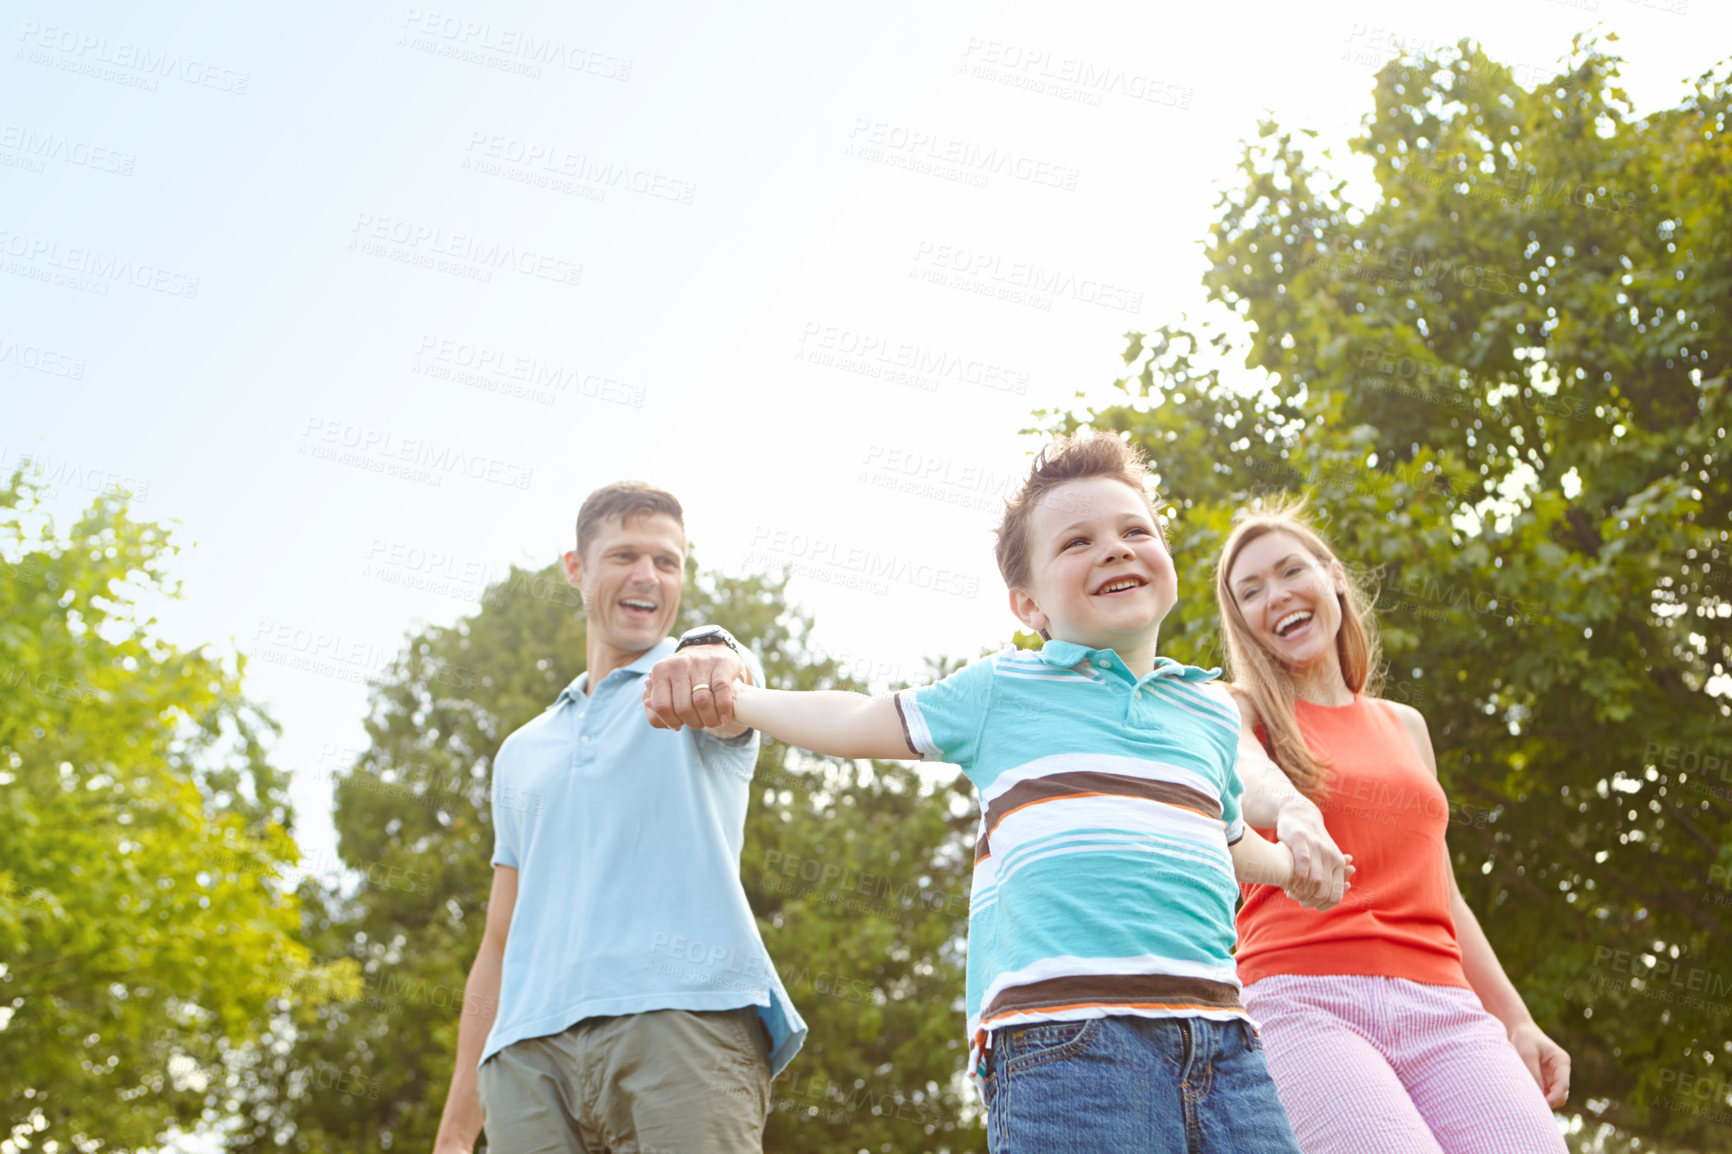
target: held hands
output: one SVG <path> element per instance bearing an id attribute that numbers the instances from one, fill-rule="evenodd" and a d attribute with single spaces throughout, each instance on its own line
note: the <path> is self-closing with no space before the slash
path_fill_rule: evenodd
<path id="1" fill-rule="evenodd" d="M 736 681 L 749 680 L 750 675 L 742 658 L 724 645 L 693 645 L 658 662 L 645 678 L 643 699 L 647 719 L 651 727 L 678 730 L 685 725 L 699 730 L 734 727 L 734 689 Z"/>
<path id="2" fill-rule="evenodd" d="M 1355 871 L 1350 857 L 1342 853 L 1326 830 L 1321 813 L 1311 801 L 1299 798 L 1282 806 L 1278 813 L 1276 832 L 1277 841 L 1292 853 L 1294 864 L 1293 879 L 1284 892 L 1305 907 L 1322 911 L 1333 908 L 1344 899 L 1349 880 Z"/>

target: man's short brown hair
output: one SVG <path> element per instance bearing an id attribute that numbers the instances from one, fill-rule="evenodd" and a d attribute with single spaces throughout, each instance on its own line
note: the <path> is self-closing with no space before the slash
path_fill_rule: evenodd
<path id="1" fill-rule="evenodd" d="M 996 558 L 1007 587 L 1027 587 L 1033 579 L 1028 536 L 1033 510 L 1045 495 L 1066 482 L 1104 476 L 1127 484 L 1144 500 L 1159 532 L 1161 528 L 1146 488 L 1147 465 L 1141 451 L 1112 434 L 1085 428 L 1073 436 L 1057 436 L 1036 455 L 1030 474 L 1017 495 L 1006 503 L 1005 513 L 997 531 Z"/>
<path id="2" fill-rule="evenodd" d="M 683 527 L 683 510 L 678 500 L 672 494 L 643 482 L 627 481 L 608 485 L 591 493 L 580 508 L 576 523 L 577 552 L 582 557 L 606 520 L 616 519 L 623 525 L 633 518 L 642 515 L 667 514 Z"/>

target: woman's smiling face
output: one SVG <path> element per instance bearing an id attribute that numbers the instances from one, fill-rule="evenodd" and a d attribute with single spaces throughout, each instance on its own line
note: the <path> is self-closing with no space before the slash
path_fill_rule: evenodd
<path id="1" fill-rule="evenodd" d="M 1301 669 L 1336 652 L 1336 638 L 1342 622 L 1341 596 L 1347 589 L 1338 563 L 1321 561 L 1292 534 L 1278 530 L 1260 535 L 1240 549 L 1229 575 L 1229 589 L 1251 634 L 1262 647 L 1291 669 Z"/>

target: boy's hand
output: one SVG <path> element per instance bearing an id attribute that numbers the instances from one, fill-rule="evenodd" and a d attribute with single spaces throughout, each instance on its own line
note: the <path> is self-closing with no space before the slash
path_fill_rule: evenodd
<path id="1" fill-rule="evenodd" d="M 750 673 L 742 658 L 724 645 L 691 646 L 658 662 L 646 677 L 643 697 L 647 719 L 652 727 L 677 730 L 684 726 L 700 729 L 737 728 L 733 715 L 735 681 L 750 680 Z"/>

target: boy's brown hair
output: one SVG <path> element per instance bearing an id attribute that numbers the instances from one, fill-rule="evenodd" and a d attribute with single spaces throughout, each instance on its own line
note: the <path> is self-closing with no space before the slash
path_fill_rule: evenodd
<path id="1" fill-rule="evenodd" d="M 1141 451 L 1113 434 L 1085 428 L 1072 436 L 1057 436 L 1037 453 L 1028 478 L 1014 498 L 1006 502 L 1005 512 L 997 531 L 996 558 L 1007 587 L 1028 587 L 1032 578 L 1028 532 L 1033 510 L 1044 496 L 1066 482 L 1098 477 L 1118 480 L 1130 486 L 1144 501 L 1164 541 L 1164 532 L 1146 487 L 1147 465 Z"/>
<path id="2" fill-rule="evenodd" d="M 617 519 L 622 526 L 635 517 L 642 515 L 667 514 L 683 527 L 683 510 L 678 500 L 672 494 L 643 482 L 627 481 L 608 485 L 591 493 L 582 504 L 576 522 L 577 553 L 582 557 L 606 520 Z"/>

